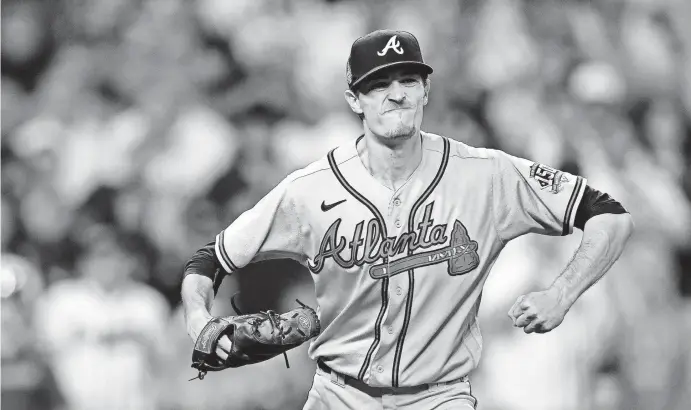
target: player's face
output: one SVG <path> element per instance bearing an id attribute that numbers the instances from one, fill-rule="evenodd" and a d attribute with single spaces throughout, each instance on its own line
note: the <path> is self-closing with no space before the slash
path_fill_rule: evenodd
<path id="1" fill-rule="evenodd" d="M 412 138 L 420 129 L 423 116 L 423 107 L 428 103 L 429 81 L 423 81 L 421 75 L 414 70 L 405 67 L 388 70 L 384 70 L 365 80 L 361 85 L 356 97 L 357 102 L 350 98 L 349 102 L 354 111 L 364 115 L 364 125 L 374 134 L 390 141 Z"/>

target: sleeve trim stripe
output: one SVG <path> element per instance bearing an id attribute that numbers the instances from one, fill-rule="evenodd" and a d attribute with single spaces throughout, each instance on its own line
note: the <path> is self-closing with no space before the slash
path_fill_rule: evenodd
<path id="1" fill-rule="evenodd" d="M 220 248 L 222 256 L 229 266 L 233 271 L 238 270 L 237 266 L 233 263 L 226 250 L 224 238 L 225 234 L 225 230 L 220 233 L 221 240 L 220 247 Z"/>
<path id="2" fill-rule="evenodd" d="M 228 255 L 225 249 L 224 240 L 224 230 L 217 236 L 216 245 L 216 253 L 219 261 L 223 267 L 228 273 L 232 273 L 233 271 L 238 270 L 236 266 L 232 261 Z"/>
<path id="3" fill-rule="evenodd" d="M 220 264 L 227 273 L 231 273 L 231 269 L 224 260 L 222 256 L 221 257 L 221 252 L 220 250 L 222 246 L 220 243 L 221 239 L 221 235 L 220 234 L 216 236 L 215 249 L 215 254 Z"/>
<path id="4" fill-rule="evenodd" d="M 585 193 L 587 185 L 587 178 L 579 177 L 581 181 L 581 185 L 576 199 L 572 207 L 572 211 L 569 222 L 569 228 L 571 234 L 574 228 L 577 211 L 578 207 L 579 207 Z"/>
<path id="5" fill-rule="evenodd" d="M 578 177 L 573 191 L 567 205 L 563 222 L 562 236 L 569 235 L 572 231 L 576 213 L 574 209 L 581 199 L 583 194 L 585 185 L 583 177 Z"/>

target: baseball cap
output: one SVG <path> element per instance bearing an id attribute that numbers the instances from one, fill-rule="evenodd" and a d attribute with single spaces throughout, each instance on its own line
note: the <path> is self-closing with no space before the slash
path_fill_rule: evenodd
<path id="1" fill-rule="evenodd" d="M 414 35 L 406 31 L 390 30 L 386 29 L 372 32 L 355 40 L 352 45 L 346 68 L 346 82 L 351 89 L 369 76 L 383 69 L 397 65 L 414 65 L 422 72 L 429 74 L 433 72 L 432 68 L 424 63 L 419 43 Z"/>

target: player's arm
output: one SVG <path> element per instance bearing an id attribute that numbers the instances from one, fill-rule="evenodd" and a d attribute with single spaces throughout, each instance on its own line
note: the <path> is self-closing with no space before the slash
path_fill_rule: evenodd
<path id="1" fill-rule="evenodd" d="M 198 335 L 195 327 L 191 325 L 195 322 L 208 322 L 211 318 L 210 310 L 215 296 L 214 287 L 214 279 L 218 277 L 220 267 L 216 259 L 213 246 L 215 242 L 211 242 L 200 249 L 191 257 L 185 265 L 181 293 L 188 333 L 195 340 Z"/>
<path id="2" fill-rule="evenodd" d="M 188 335 L 195 341 L 198 335 L 196 329 L 199 328 L 191 325 L 195 322 L 208 322 L 211 318 L 210 311 L 214 297 L 212 287 L 212 280 L 205 276 L 196 274 L 194 275 L 187 275 L 183 280 L 181 292 Z"/>
<path id="3" fill-rule="evenodd" d="M 547 290 L 540 292 L 535 292 L 519 297 L 509 313 L 516 327 L 523 327 L 526 333 L 545 333 L 555 328 L 562 322 L 565 315 L 578 298 L 607 272 L 621 254 L 634 229 L 632 216 L 616 201 L 607 195 L 587 186 L 577 212 L 575 226 L 583 230 L 583 236 L 579 247 L 563 271 Z"/>
<path id="4" fill-rule="evenodd" d="M 608 195 L 587 187 L 585 195 L 576 218 L 576 226 L 584 231 L 580 245 L 562 273 L 551 286 L 559 293 L 563 303 L 570 308 L 580 296 L 603 276 L 620 256 L 634 229 L 633 217 L 619 204 Z"/>
<path id="5" fill-rule="evenodd" d="M 185 265 L 181 293 L 187 332 L 193 341 L 197 340 L 199 334 L 204 327 L 213 317 L 210 312 L 215 295 L 222 279 L 221 272 L 221 267 L 215 254 L 215 241 L 199 249 Z M 219 340 L 219 346 L 216 352 L 219 357 L 226 358 L 231 346 L 229 339 L 225 336 Z"/>
<path id="6" fill-rule="evenodd" d="M 209 243 L 197 251 L 185 265 L 182 289 L 182 296 L 188 335 L 196 341 L 199 335 L 212 318 L 210 311 L 214 297 L 224 277 L 251 263 L 268 259 L 291 258 L 303 263 L 306 258 L 303 248 L 306 230 L 302 221 L 302 211 L 298 194 L 294 192 L 292 183 L 298 174 L 294 173 L 287 177 L 253 207 L 242 214 L 216 236 L 215 241 Z M 223 359 L 227 358 L 226 354 L 230 349 L 230 341 L 225 336 L 218 341 L 222 351 L 216 353 Z"/>

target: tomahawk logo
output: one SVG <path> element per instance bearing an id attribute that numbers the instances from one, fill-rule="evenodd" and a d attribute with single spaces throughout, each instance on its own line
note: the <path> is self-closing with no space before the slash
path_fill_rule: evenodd
<path id="1" fill-rule="evenodd" d="M 381 51 L 377 52 L 378 56 L 383 56 L 387 54 L 387 53 L 390 49 L 399 54 L 401 56 L 404 52 L 400 45 L 400 41 L 397 41 L 397 36 L 395 35 L 390 38 L 385 46 Z"/>
<path id="2" fill-rule="evenodd" d="M 370 276 L 375 279 L 392 276 L 411 269 L 432 265 L 444 262 L 448 262 L 448 274 L 451 276 L 457 276 L 466 274 L 479 266 L 478 244 L 476 240 L 471 240 L 469 236 L 466 228 L 460 221 L 456 220 L 452 232 L 450 241 L 448 246 L 421 253 L 414 253 L 408 256 L 387 263 L 383 263 L 371 266 L 370 271 Z"/>

